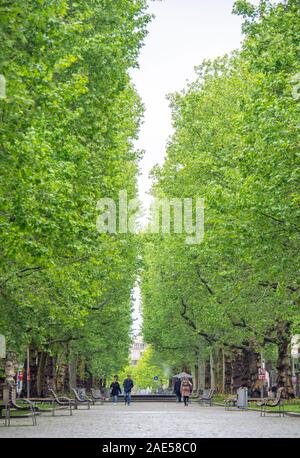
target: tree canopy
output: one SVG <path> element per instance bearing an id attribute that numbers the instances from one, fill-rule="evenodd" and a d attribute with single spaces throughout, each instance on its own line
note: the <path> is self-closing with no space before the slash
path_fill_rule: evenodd
<path id="1" fill-rule="evenodd" d="M 245 1 L 235 2 L 235 12 L 245 17 L 243 49 L 211 61 L 207 60 L 196 68 L 197 79 L 181 92 L 170 95 L 170 105 L 172 109 L 174 133 L 167 148 L 167 157 L 163 166 L 154 168 L 153 196 L 171 198 L 201 197 L 205 199 L 205 234 L 203 244 L 187 245 L 182 234 L 145 235 L 144 252 L 143 294 L 144 330 L 146 340 L 162 358 L 174 366 L 184 363 L 196 363 L 200 352 L 205 356 L 211 347 L 222 347 L 227 351 L 252 347 L 257 350 L 270 343 L 280 346 L 283 340 L 300 330 L 298 258 L 299 238 L 299 171 L 297 160 L 299 149 L 299 102 L 293 90 L 293 77 L 299 73 L 298 45 L 299 2 L 292 0 L 274 5 L 262 0 L 257 8 Z"/>
<path id="2" fill-rule="evenodd" d="M 100 234 L 96 228 L 96 202 L 103 197 L 118 198 L 119 190 L 126 189 L 130 198 L 136 197 L 137 188 L 136 179 L 140 152 L 134 149 L 133 142 L 136 137 L 143 107 L 128 74 L 128 69 L 137 65 L 137 56 L 144 39 L 149 18 L 144 0 L 85 1 L 57 0 L 17 0 L 13 2 L 1 2 L 0 34 L 2 44 L 0 66 L 6 80 L 6 98 L 0 100 L 1 134 L 0 180 L 0 229 L 1 233 L 0 288 L 0 330 L 6 335 L 9 349 L 21 353 L 28 344 L 53 354 L 68 346 L 68 351 L 82 354 L 95 375 L 127 361 L 131 322 L 131 292 L 136 276 L 137 238 L 130 234 Z"/>

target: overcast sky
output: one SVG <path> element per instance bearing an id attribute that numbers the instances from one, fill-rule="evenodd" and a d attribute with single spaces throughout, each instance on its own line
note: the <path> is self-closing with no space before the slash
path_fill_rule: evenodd
<path id="1" fill-rule="evenodd" d="M 149 0 L 149 11 L 156 16 L 148 27 L 149 32 L 139 58 L 140 68 L 131 72 L 132 78 L 145 106 L 144 124 L 142 125 L 137 148 L 145 150 L 144 158 L 140 164 L 141 174 L 139 181 L 139 191 L 141 199 L 147 209 L 150 199 L 147 195 L 151 185 L 148 175 L 152 167 L 157 163 L 161 164 L 164 160 L 166 141 L 172 132 L 170 111 L 166 95 L 184 88 L 188 80 L 193 80 L 195 76 L 194 67 L 200 64 L 203 59 L 217 57 L 238 48 L 242 39 L 241 32 L 241 18 L 230 14 L 235 0 L 170 0 L 154 1 Z"/>
<path id="2" fill-rule="evenodd" d="M 141 51 L 139 62 L 140 68 L 131 72 L 132 78 L 145 106 L 145 115 L 138 142 L 137 147 L 146 151 L 144 157 L 140 164 L 141 175 L 139 179 L 139 195 L 144 204 L 145 208 L 149 208 L 150 198 L 147 194 L 152 186 L 148 175 L 152 167 L 157 163 L 162 164 L 164 159 L 166 142 L 172 132 L 170 111 L 166 95 L 173 92 L 182 90 L 187 82 L 195 79 L 194 67 L 200 64 L 203 59 L 216 57 L 232 51 L 240 46 L 241 38 L 241 18 L 230 14 L 235 0 L 170 0 L 154 1 L 149 0 L 150 12 L 156 16 L 148 27 L 149 31 L 145 44 Z M 134 294 L 136 298 L 134 314 L 135 320 L 134 331 L 138 332 L 141 320 L 139 310 L 139 289 L 136 287 Z"/>

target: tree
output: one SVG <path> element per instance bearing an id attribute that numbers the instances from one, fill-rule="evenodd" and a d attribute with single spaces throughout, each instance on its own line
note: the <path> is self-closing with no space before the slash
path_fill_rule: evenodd
<path id="1" fill-rule="evenodd" d="M 143 291 L 146 340 L 163 359 L 168 351 L 177 363 L 197 364 L 200 354 L 205 358 L 212 351 L 222 347 L 227 354 L 242 361 L 239 366 L 248 366 L 247 374 L 242 374 L 242 380 L 251 385 L 256 377 L 260 348 L 272 343 L 278 346 L 278 380 L 291 389 L 289 347 L 291 335 L 299 329 L 299 285 L 296 275 L 299 232 L 299 211 L 297 189 L 299 178 L 296 155 L 298 138 L 297 121 L 299 114 L 299 104 L 292 94 L 292 77 L 298 72 L 297 53 L 297 23 L 300 15 L 295 1 L 290 1 L 276 5 L 265 2 L 247 12 L 248 18 L 244 26 L 245 37 L 241 51 L 212 61 L 206 61 L 197 68 L 197 80 L 181 92 L 170 97 L 175 132 L 167 150 L 167 158 L 163 166 L 154 168 L 153 196 L 170 198 L 205 197 L 205 238 L 201 245 L 187 246 L 182 235 L 164 235 L 145 237 Z M 238 1 L 236 12 L 244 14 L 245 10 Z"/>
<path id="2" fill-rule="evenodd" d="M 1 259 L 0 264 L 0 326 L 8 341 L 9 348 L 19 353 L 22 360 L 25 346 L 30 345 L 34 366 L 36 359 L 45 366 L 44 352 L 51 367 L 51 378 L 74 357 L 85 360 L 86 368 L 98 375 L 115 364 L 124 364 L 129 344 L 131 290 L 135 282 L 137 266 L 136 258 L 138 243 L 135 236 L 124 234 L 101 234 L 96 231 L 97 202 L 102 196 L 117 200 L 119 191 L 126 188 L 129 199 L 136 196 L 136 179 L 140 154 L 133 146 L 142 113 L 142 105 L 130 81 L 128 69 L 137 65 L 137 55 L 144 39 L 149 18 L 144 0 L 91 1 L 47 0 L 17 1 L 12 4 L 2 3 L 1 40 L 4 45 L 1 54 L 1 67 L 7 82 L 7 98 L 0 100 L 1 121 L 0 194 Z M 109 343 L 116 336 L 119 345 L 114 348 Z"/>
<path id="3" fill-rule="evenodd" d="M 136 366 L 128 366 L 124 369 L 120 375 L 121 382 L 130 374 L 134 382 L 135 387 L 138 389 L 145 389 L 149 388 L 155 390 L 159 386 L 163 385 L 168 384 L 168 368 L 166 367 L 164 368 L 157 363 L 154 359 L 153 351 L 150 345 L 145 351 L 142 356 L 139 360 Z M 154 376 L 158 377 L 157 381 L 154 380 Z"/>

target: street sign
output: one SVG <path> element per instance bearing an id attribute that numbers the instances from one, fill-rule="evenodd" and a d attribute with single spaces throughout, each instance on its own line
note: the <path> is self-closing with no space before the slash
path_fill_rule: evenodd
<path id="1" fill-rule="evenodd" d="M 266 370 L 267 369 L 261 368 L 260 368 L 258 372 L 258 379 L 261 380 L 265 380 L 267 379 Z"/>
<path id="2" fill-rule="evenodd" d="M 5 357 L 6 359 L 6 343 L 4 335 L 0 335 L 0 358 L 4 359 Z"/>
<path id="3" fill-rule="evenodd" d="M 154 378 L 154 382 L 155 380 L 157 383 L 158 379 L 158 376 L 154 376 L 153 380 Z"/>

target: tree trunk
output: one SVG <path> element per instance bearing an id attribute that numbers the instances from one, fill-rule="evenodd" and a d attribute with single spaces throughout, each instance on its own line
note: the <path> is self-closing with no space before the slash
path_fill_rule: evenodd
<path id="1" fill-rule="evenodd" d="M 36 349 L 33 345 L 31 345 L 29 351 L 29 366 L 30 372 L 31 373 L 27 374 L 27 357 L 25 361 L 25 366 L 24 379 L 25 381 L 23 389 L 26 396 L 27 396 L 27 386 L 29 382 L 30 388 L 30 397 L 36 397 L 37 395 L 37 379 L 38 367 L 37 365 L 39 361 L 39 357 L 38 353 Z M 28 374 L 30 378 L 30 380 L 28 383 L 27 377 L 28 379 Z"/>
<path id="2" fill-rule="evenodd" d="M 182 372 L 190 373 L 190 368 L 185 362 L 182 366 Z"/>
<path id="3" fill-rule="evenodd" d="M 85 365 L 85 374 L 87 375 L 85 379 L 85 388 L 88 390 L 90 390 L 93 385 L 93 376 L 91 372 L 88 369 L 87 365 Z"/>
<path id="4" fill-rule="evenodd" d="M 204 361 L 202 357 L 200 360 L 199 358 L 199 365 L 198 363 L 199 369 L 199 388 L 198 386 L 199 393 L 201 393 L 202 395 L 204 388 L 205 390 L 205 359 Z"/>
<path id="5" fill-rule="evenodd" d="M 210 363 L 210 359 L 207 359 L 205 362 L 205 389 L 210 389 L 211 383 L 211 378 Z"/>
<path id="6" fill-rule="evenodd" d="M 277 371 L 277 382 L 278 386 L 283 386 L 287 389 L 287 394 L 291 394 L 293 392 L 292 379 L 291 381 L 292 373 L 292 365 L 290 352 L 291 332 L 291 323 L 286 321 L 282 322 L 278 322 L 277 327 L 278 350 Z"/>
<path id="7" fill-rule="evenodd" d="M 84 387 L 85 385 L 85 362 L 83 358 L 84 357 L 79 357 L 78 360 L 77 369 L 77 373 L 76 386 L 79 387 Z"/>
<path id="8" fill-rule="evenodd" d="M 45 364 L 45 392 L 48 392 L 48 387 L 49 387 L 55 390 L 56 389 L 56 385 L 55 366 L 55 361 L 53 356 L 47 355 L 46 361 Z"/>
<path id="9" fill-rule="evenodd" d="M 45 366 L 47 358 L 47 353 L 45 352 L 40 352 L 38 358 L 37 378 L 36 388 L 37 390 L 37 396 L 40 397 L 43 395 L 45 379 Z"/>
<path id="10" fill-rule="evenodd" d="M 233 354 L 232 365 L 232 389 L 234 393 L 236 392 L 238 388 L 242 386 L 248 378 L 248 369 L 245 365 L 244 355 L 242 350 L 234 350 Z"/>
<path id="11" fill-rule="evenodd" d="M 252 391 L 257 379 L 258 375 L 258 368 L 260 364 L 260 355 L 250 346 L 242 350 L 236 350 L 233 352 L 232 369 L 232 388 L 234 392 L 241 386 L 248 387 L 249 390 Z"/>
<path id="12" fill-rule="evenodd" d="M 248 387 L 250 391 L 250 395 L 256 385 L 256 384 L 258 377 L 258 370 L 261 364 L 260 358 L 260 354 L 253 350 L 251 351 L 250 351 L 248 355 L 249 365 L 249 378 Z"/>
<path id="13" fill-rule="evenodd" d="M 58 391 L 59 392 L 63 392 L 67 390 L 69 385 L 68 380 L 68 365 L 66 351 L 63 350 L 57 357 L 56 362 L 56 387 Z"/>
<path id="14" fill-rule="evenodd" d="M 214 358 L 213 351 L 214 350 L 210 349 L 210 358 L 209 362 L 210 368 L 210 388 L 215 388 L 215 369 Z"/>
<path id="15" fill-rule="evenodd" d="M 194 369 L 194 384 L 193 388 L 196 393 L 198 393 L 199 389 L 199 369 L 198 364 L 195 364 Z"/>
<path id="16" fill-rule="evenodd" d="M 233 385 L 232 380 L 232 360 L 230 356 L 225 354 L 224 355 L 224 389 L 226 394 L 232 394 L 233 391 L 232 390 Z"/>
<path id="17" fill-rule="evenodd" d="M 213 351 L 214 369 L 214 383 L 215 387 L 219 393 L 224 393 L 224 353 L 222 348 L 218 348 Z"/>
<path id="18" fill-rule="evenodd" d="M 76 388 L 77 367 L 77 356 L 75 355 L 71 355 L 69 361 L 69 388 L 71 391 L 71 388 Z"/>
<path id="19" fill-rule="evenodd" d="M 224 348 L 221 349 L 222 353 L 222 393 L 225 393 L 225 387 L 226 379 L 225 381 L 226 373 L 226 364 Z"/>

